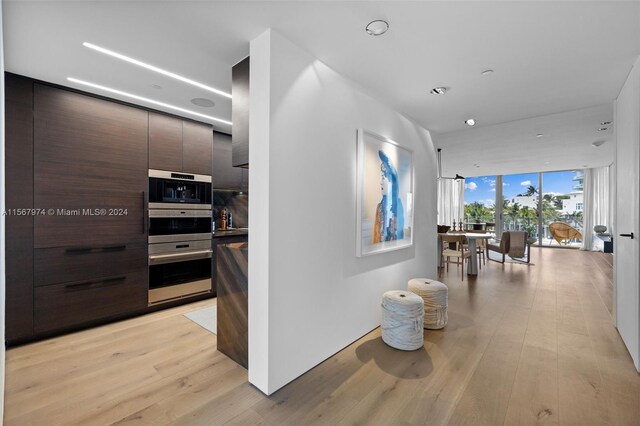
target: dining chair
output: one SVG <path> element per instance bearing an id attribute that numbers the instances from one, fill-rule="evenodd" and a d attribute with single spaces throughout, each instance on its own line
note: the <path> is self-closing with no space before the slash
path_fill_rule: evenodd
<path id="1" fill-rule="evenodd" d="M 441 263 L 443 263 L 446 257 L 447 271 L 449 270 L 450 257 L 451 259 L 453 257 L 457 259 L 454 263 L 457 265 L 461 265 L 461 279 L 464 279 L 464 261 L 470 258 L 471 252 L 467 249 L 464 246 L 467 241 L 466 237 L 461 234 L 453 234 L 449 235 L 438 235 L 442 242 Z M 455 249 L 450 248 L 455 245 Z M 449 243 L 455 243 L 453 245 Z"/>

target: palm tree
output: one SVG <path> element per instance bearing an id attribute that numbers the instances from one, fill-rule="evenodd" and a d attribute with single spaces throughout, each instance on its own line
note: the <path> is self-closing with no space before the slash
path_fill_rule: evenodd
<path id="1" fill-rule="evenodd" d="M 574 212 L 567 215 L 567 219 L 569 219 L 572 223 L 573 221 L 572 225 L 577 228 L 582 228 L 583 224 L 582 225 L 583 217 L 583 212 L 581 211 L 574 211 Z"/>
<path id="2" fill-rule="evenodd" d="M 473 221 L 486 220 L 488 216 L 492 218 L 493 212 L 482 203 L 477 201 L 472 203 L 465 205 L 465 216 L 467 221 Z"/>
<path id="3" fill-rule="evenodd" d="M 543 219 L 545 223 L 548 223 L 556 221 L 560 219 L 560 213 L 556 203 L 555 196 L 547 198 L 546 195 L 543 201 L 542 210 Z"/>
<path id="4" fill-rule="evenodd" d="M 538 192 L 537 188 L 531 185 L 530 184 L 527 188 L 527 190 L 523 193 L 518 194 L 518 196 L 532 196 Z"/>
<path id="5" fill-rule="evenodd" d="M 569 199 L 571 197 L 568 195 L 557 195 L 555 198 L 554 204 L 556 209 L 558 210 L 562 210 L 563 206 L 563 200 Z"/>
<path id="6" fill-rule="evenodd" d="M 517 217 L 518 214 L 520 210 L 521 205 L 517 202 L 516 202 L 509 206 L 508 207 L 508 211 L 510 216 Z"/>

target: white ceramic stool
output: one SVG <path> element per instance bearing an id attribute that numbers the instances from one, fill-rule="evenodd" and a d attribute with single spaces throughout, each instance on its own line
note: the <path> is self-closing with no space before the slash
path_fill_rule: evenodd
<path id="1" fill-rule="evenodd" d="M 447 325 L 448 317 L 447 313 L 448 301 L 448 287 L 443 283 L 438 281 L 425 278 L 416 278 L 409 281 L 408 286 L 409 290 L 419 296 L 424 300 L 424 328 L 431 329 L 440 329 Z"/>
<path id="2" fill-rule="evenodd" d="M 409 351 L 418 349 L 424 345 L 423 337 L 424 305 L 423 299 L 415 294 L 407 291 L 389 291 L 383 294 L 382 305 L 382 338 L 385 343 L 394 348 Z"/>

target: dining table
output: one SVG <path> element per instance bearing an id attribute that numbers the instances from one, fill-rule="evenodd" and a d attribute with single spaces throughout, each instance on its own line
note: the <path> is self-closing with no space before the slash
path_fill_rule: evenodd
<path id="1" fill-rule="evenodd" d="M 489 233 L 461 232 L 449 232 L 447 233 L 438 233 L 438 236 L 443 235 L 463 235 L 467 238 L 468 244 L 468 249 L 471 254 L 469 258 L 470 263 L 467 269 L 467 275 L 478 275 L 478 265 L 477 240 L 487 240 L 495 238 L 495 234 Z M 442 240 L 438 237 L 438 254 L 442 253 Z M 440 254 L 439 265 L 442 268 L 442 257 Z"/>

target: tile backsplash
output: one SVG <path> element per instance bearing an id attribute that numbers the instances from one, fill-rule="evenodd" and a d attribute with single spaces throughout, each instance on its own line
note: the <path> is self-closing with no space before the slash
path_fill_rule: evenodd
<path id="1" fill-rule="evenodd" d="M 248 192 L 242 192 L 230 190 L 214 190 L 212 203 L 213 205 L 213 217 L 216 229 L 219 229 L 221 221 L 221 212 L 223 208 L 232 213 L 233 219 L 233 228 L 248 227 Z"/>

